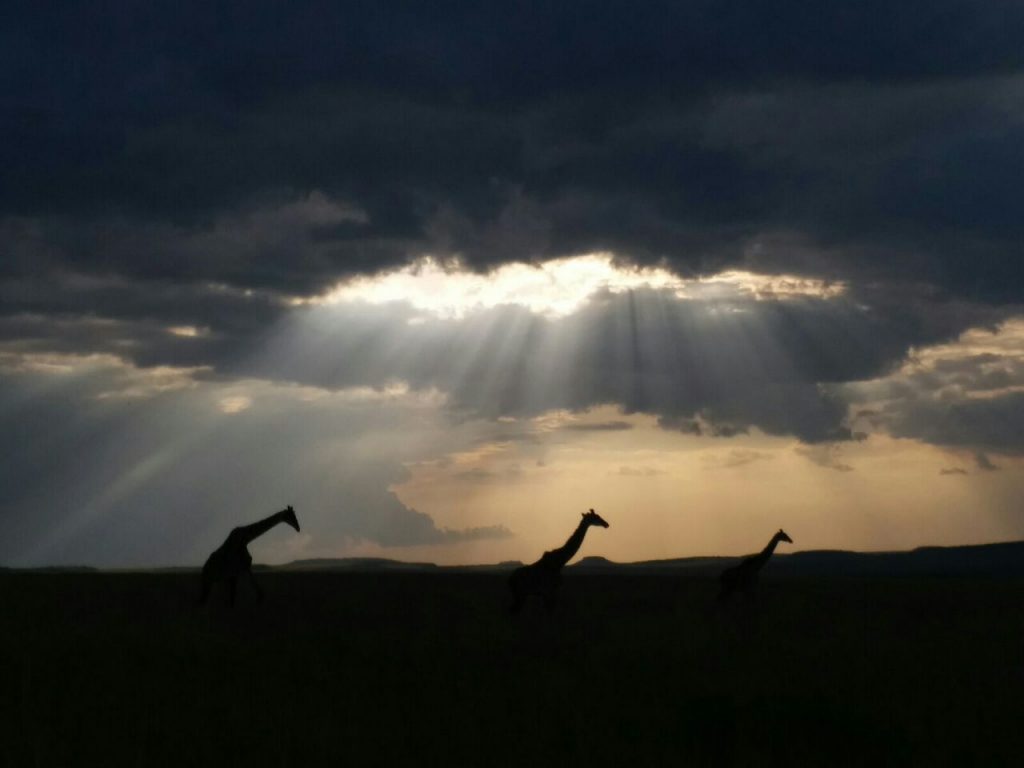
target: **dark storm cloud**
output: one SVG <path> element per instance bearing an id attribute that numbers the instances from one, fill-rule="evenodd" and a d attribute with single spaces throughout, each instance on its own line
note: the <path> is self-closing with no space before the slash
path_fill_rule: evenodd
<path id="1" fill-rule="evenodd" d="M 310 293 L 342 275 L 379 269 L 425 251 L 458 253 L 475 265 L 603 248 L 637 260 L 668 258 L 680 271 L 706 271 L 747 259 L 760 236 L 782 234 L 832 254 L 812 266 L 819 272 L 911 276 L 992 301 L 1020 297 L 1020 277 L 1011 264 L 1021 232 L 1012 194 L 1021 171 L 1020 79 L 1024 10 L 1018 3 L 949 1 L 936 3 L 827 3 L 810 10 L 803 3 L 562 3 L 549 7 L 514 4 L 251 4 L 227 6 L 113 3 L 57 12 L 29 3 L 8 12 L 0 41 L 4 102 L 0 120 L 0 209 L 41 229 L 41 248 L 61 268 L 142 278 L 215 281 Z M 305 199 L 314 190 L 355 207 L 362 215 L 332 224 L 311 224 L 285 242 L 220 242 L 207 258 L 182 255 L 224 221 Z M 784 248 L 758 256 L 762 265 L 793 271 Z M 9 233 L 0 247 L 14 252 Z"/>
<path id="2" fill-rule="evenodd" d="M 142 285 L 135 281 L 54 277 L 46 280 L 28 278 L 0 285 L 0 300 L 10 314 L 0 313 L 0 340 L 27 352 L 96 353 L 113 354 L 139 365 L 211 366 L 222 367 L 237 356 L 249 354 L 267 328 L 281 317 L 285 308 L 275 298 L 258 294 L 248 295 L 214 286 L 170 282 Z M 175 334 L 175 330 L 186 329 L 195 336 Z"/>
<path id="3" fill-rule="evenodd" d="M 894 409 L 890 430 L 897 436 L 911 437 L 940 445 L 970 449 L 979 449 L 974 458 L 978 469 L 989 470 L 997 468 L 988 457 L 986 451 L 1016 455 L 1024 454 L 1024 393 L 1016 392 L 992 398 L 962 398 L 946 401 L 939 398 L 916 399 L 900 405 Z"/>
<path id="4" fill-rule="evenodd" d="M 922 360 L 911 358 L 904 366 L 873 382 L 855 383 L 841 388 L 843 399 L 853 403 L 871 402 L 874 407 L 856 411 L 858 420 L 862 418 L 875 429 L 887 430 L 893 435 L 972 452 L 977 469 L 988 470 L 998 468 L 990 461 L 989 454 L 1024 455 L 1024 422 L 1020 413 L 1024 402 L 1024 352 L 1020 343 L 1024 335 L 1019 319 L 992 329 L 991 333 L 979 330 L 967 334 L 956 343 L 935 349 Z"/>
<path id="5" fill-rule="evenodd" d="M 628 422 L 618 420 L 596 423 L 569 423 L 562 428 L 571 431 L 596 432 L 623 431 L 632 429 L 633 425 Z"/>
<path id="6" fill-rule="evenodd" d="M 205 368 L 204 377 L 260 376 L 337 387 L 407 381 L 415 388 L 440 388 L 455 411 L 494 417 L 610 403 L 658 416 L 663 426 L 729 437 L 753 427 L 814 442 L 847 438 L 846 401 L 832 385 L 884 374 L 917 347 L 1018 311 L 1024 277 L 1019 265 L 1024 222 L 1017 209 L 1024 131 L 1024 5 L 1006 2 L 866 3 L 661 3 L 469 4 L 205 5 L 112 3 L 57 11 L 26 2 L 7 11 L 0 42 L 0 339 L 19 352 L 104 353 L 142 365 Z M 459 257 L 473 268 L 609 248 L 620 260 L 663 263 L 686 275 L 734 267 L 848 280 L 852 287 L 844 300 L 751 304 L 733 317 L 710 322 L 699 305 L 619 297 L 557 322 L 502 309 L 467 325 L 445 320 L 411 328 L 400 309 L 342 311 L 321 328 L 288 305 L 289 298 L 321 293 L 342 277 L 385 269 L 425 253 Z"/>

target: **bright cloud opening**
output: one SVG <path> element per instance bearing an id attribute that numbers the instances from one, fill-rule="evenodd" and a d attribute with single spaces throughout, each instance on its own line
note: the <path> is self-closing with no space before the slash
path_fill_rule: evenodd
<path id="1" fill-rule="evenodd" d="M 252 399 L 247 396 L 230 396 L 219 399 L 219 407 L 222 412 L 226 414 L 230 414 L 239 413 L 246 410 L 252 406 Z"/>
<path id="2" fill-rule="evenodd" d="M 168 333 L 174 336 L 188 338 L 195 338 L 204 337 L 209 335 L 209 329 L 195 326 L 171 326 L 166 329 Z"/>
<path id="3" fill-rule="evenodd" d="M 776 300 L 801 296 L 827 298 L 841 294 L 846 289 L 844 284 L 786 275 L 762 275 L 740 271 L 731 271 L 705 278 L 684 279 L 663 268 L 619 265 L 610 253 L 596 253 L 552 260 L 534 265 L 518 263 L 504 265 L 488 273 L 476 273 L 446 266 L 434 258 L 426 258 L 401 269 L 375 276 L 355 278 L 340 285 L 326 295 L 311 302 L 319 304 L 407 302 L 417 309 L 444 318 L 461 318 L 473 312 L 504 305 L 518 305 L 538 314 L 557 317 L 572 314 L 594 295 L 602 292 L 617 293 L 640 289 L 667 290 L 682 299 L 720 301 L 733 299 Z"/>

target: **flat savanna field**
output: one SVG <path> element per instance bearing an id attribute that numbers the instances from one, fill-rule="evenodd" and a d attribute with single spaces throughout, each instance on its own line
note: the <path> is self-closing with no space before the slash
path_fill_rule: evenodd
<path id="1" fill-rule="evenodd" d="M 569 571 L 564 577 L 559 605 L 549 616 L 536 604 L 516 618 L 505 614 L 505 574 L 443 573 L 270 572 L 259 574 L 268 600 L 259 606 L 242 583 L 234 611 L 219 591 L 205 608 L 196 606 L 197 578 L 193 573 L 1 573 L 0 590 L 4 632 L 0 634 L 1 760 L 10 766 L 67 766 L 566 765 L 1022 765 L 1024 749 L 1024 581 L 1016 579 L 765 578 L 757 606 L 739 605 L 714 613 L 715 582 L 687 574 L 589 574 Z"/>

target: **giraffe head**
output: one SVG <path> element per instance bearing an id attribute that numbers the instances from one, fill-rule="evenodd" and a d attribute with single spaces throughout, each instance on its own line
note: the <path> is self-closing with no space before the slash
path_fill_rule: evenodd
<path id="1" fill-rule="evenodd" d="M 793 543 L 793 541 L 785 531 L 780 528 L 777 534 L 776 533 L 776 538 L 780 541 L 788 542 L 789 543 Z"/>
<path id="2" fill-rule="evenodd" d="M 610 525 L 593 510 L 595 509 L 591 509 L 586 513 L 582 513 L 582 517 L 587 525 L 597 525 L 606 528 Z"/>
<path id="3" fill-rule="evenodd" d="M 284 511 L 283 509 L 284 517 L 284 521 L 298 532 L 300 528 L 295 512 L 292 506 L 288 505 Z"/>

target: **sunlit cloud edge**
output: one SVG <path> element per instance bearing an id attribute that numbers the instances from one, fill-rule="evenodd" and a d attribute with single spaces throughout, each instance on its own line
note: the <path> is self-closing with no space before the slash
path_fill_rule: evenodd
<path id="1" fill-rule="evenodd" d="M 359 276 L 342 282 L 320 296 L 294 300 L 297 305 L 328 306 L 357 303 L 375 305 L 403 302 L 428 315 L 450 319 L 461 319 L 473 313 L 505 305 L 516 305 L 546 317 L 563 317 L 574 313 L 594 296 L 644 289 L 668 292 L 678 299 L 709 302 L 787 300 L 797 298 L 829 299 L 842 295 L 847 289 L 846 283 L 785 274 L 770 275 L 738 270 L 732 270 L 696 278 L 683 278 L 662 267 L 626 265 L 608 251 L 560 258 L 537 263 L 508 263 L 484 273 L 468 270 L 459 262 L 427 256 L 399 269 L 371 276 Z"/>

